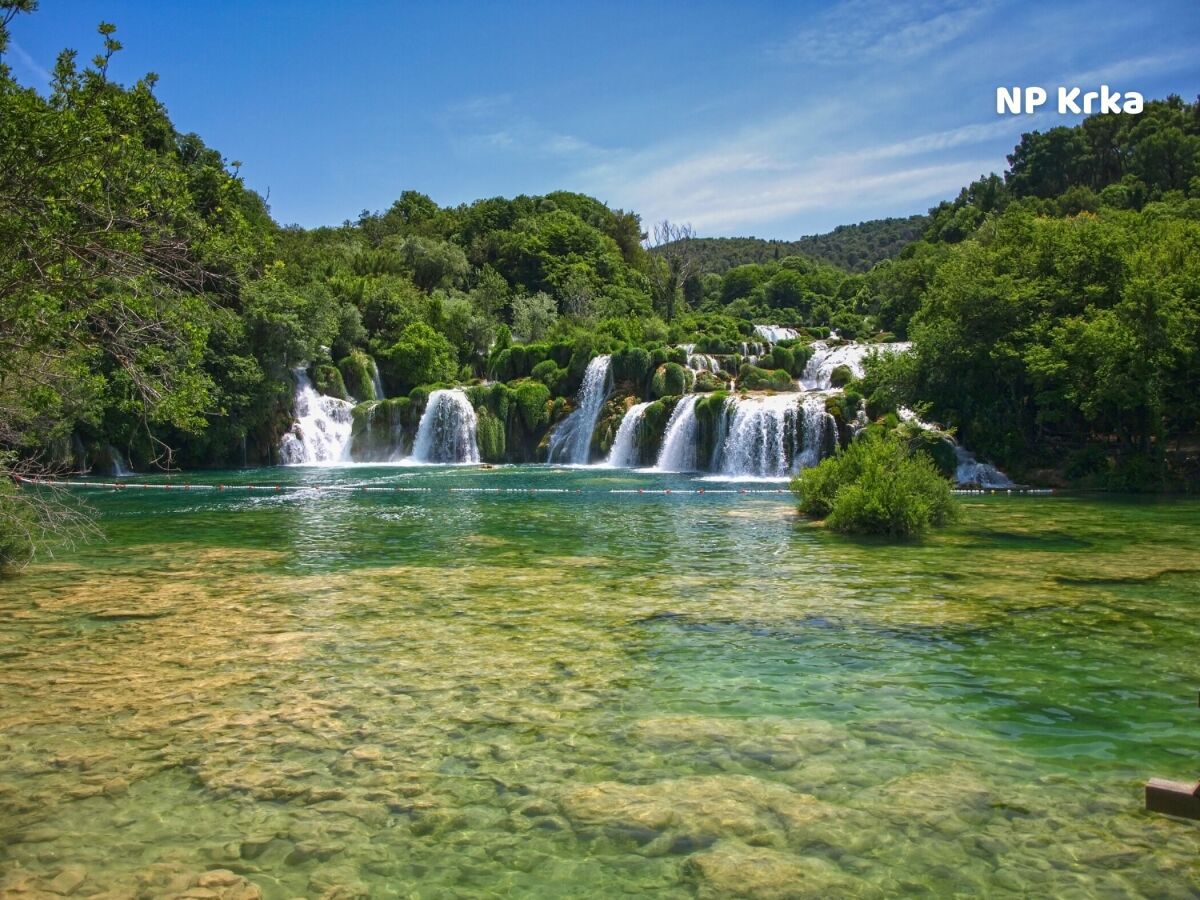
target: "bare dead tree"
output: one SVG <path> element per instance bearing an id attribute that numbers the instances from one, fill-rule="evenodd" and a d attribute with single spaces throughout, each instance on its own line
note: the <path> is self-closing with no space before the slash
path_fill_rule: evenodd
<path id="1" fill-rule="evenodd" d="M 649 248 L 656 261 L 654 268 L 655 286 L 660 306 L 668 323 L 673 320 L 684 282 L 695 272 L 697 261 L 694 243 L 695 233 L 690 224 L 677 224 L 665 219 L 653 226 Z"/>

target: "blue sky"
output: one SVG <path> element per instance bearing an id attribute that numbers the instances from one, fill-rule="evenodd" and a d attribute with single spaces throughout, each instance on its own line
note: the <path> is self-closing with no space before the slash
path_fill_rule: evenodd
<path id="1" fill-rule="evenodd" d="M 1003 170 L 1006 155 L 1023 131 L 1076 121 L 1045 112 L 1032 119 L 995 114 L 997 85 L 1099 86 L 1193 99 L 1200 90 L 1200 4 L 1196 0 L 897 2 L 854 0 L 839 3 L 419 2 L 110 2 L 106 0 L 43 0 L 40 12 L 13 22 L 9 63 L 22 82 L 42 88 L 59 48 L 72 47 L 89 59 L 99 46 L 94 27 L 101 18 L 115 23 L 124 46 L 111 72 L 125 82 L 153 70 L 161 76 L 157 91 L 180 130 L 196 132 L 228 158 L 241 160 L 247 184 L 266 195 L 278 221 L 309 226 L 338 223 L 364 209 L 385 209 L 405 189 L 418 189 L 445 205 L 500 195 L 574 189 L 642 214 L 644 224 L 664 218 L 692 223 L 700 235 L 752 235 L 790 239 L 865 219 L 923 211 L 984 172 Z"/>

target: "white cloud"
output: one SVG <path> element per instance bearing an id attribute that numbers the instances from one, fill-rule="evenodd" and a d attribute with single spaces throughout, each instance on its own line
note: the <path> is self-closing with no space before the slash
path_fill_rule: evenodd
<path id="1" fill-rule="evenodd" d="M 14 54 L 24 70 L 38 79 L 45 85 L 49 86 L 53 79 L 52 74 L 42 66 L 10 36 L 8 47 Z"/>
<path id="2" fill-rule="evenodd" d="M 820 64 L 837 64 L 872 60 L 897 61 L 914 59 L 932 52 L 969 32 L 996 5 L 988 0 L 923 0 L 913 3 L 898 3 L 887 0 L 842 0 L 784 43 L 773 48 L 773 53 L 783 59 Z"/>

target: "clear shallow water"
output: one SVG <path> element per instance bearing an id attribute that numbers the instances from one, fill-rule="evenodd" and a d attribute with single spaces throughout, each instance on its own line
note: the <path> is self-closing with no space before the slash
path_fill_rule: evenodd
<path id="1" fill-rule="evenodd" d="M 38 886 L 68 870 L 79 894 L 176 896 L 210 869 L 229 869 L 246 881 L 212 888 L 229 896 L 253 884 L 267 897 L 679 896 L 992 895 L 1195 897 L 1200 891 L 1200 827 L 1141 812 L 1144 779 L 1199 775 L 1200 505 L 1194 501 L 1128 502 L 1067 497 L 965 497 L 962 524 L 917 546 L 848 541 L 802 523 L 787 495 L 593 493 L 613 487 L 697 487 L 686 478 L 587 469 L 351 468 L 220 473 L 193 481 L 568 488 L 581 494 L 105 493 L 91 494 L 109 537 L 0 584 L 0 864 L 6 888 Z"/>

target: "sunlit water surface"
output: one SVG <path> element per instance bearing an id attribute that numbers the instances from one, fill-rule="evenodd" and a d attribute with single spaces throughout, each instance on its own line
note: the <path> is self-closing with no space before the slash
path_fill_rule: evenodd
<path id="1" fill-rule="evenodd" d="M 193 481 L 568 488 L 573 494 L 367 493 L 92 493 L 108 539 L 41 562 L 0 586 L 0 893 L 55 884 L 80 896 L 345 897 L 879 896 L 883 894 L 1196 897 L 1200 890 L 1200 825 L 1143 813 L 1141 787 L 1148 776 L 1200 776 L 1200 607 L 1200 503 L 968 496 L 961 525 L 917 545 L 854 542 L 803 523 L 787 494 L 605 494 L 610 487 L 700 487 L 682 477 L 530 467 L 361 468 L 221 473 Z"/>

